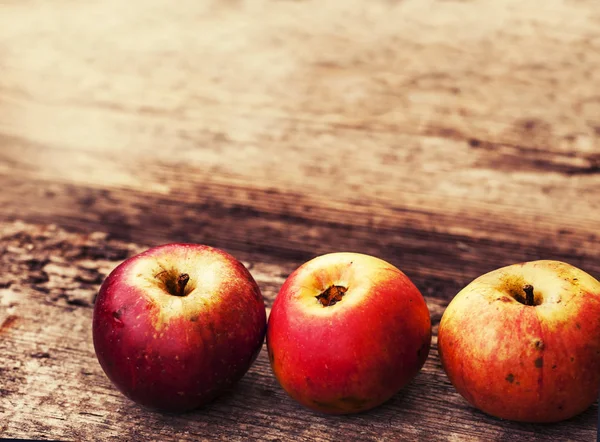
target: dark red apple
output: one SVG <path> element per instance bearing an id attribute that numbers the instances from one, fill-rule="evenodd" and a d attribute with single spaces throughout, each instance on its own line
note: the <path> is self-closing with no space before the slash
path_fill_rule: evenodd
<path id="1" fill-rule="evenodd" d="M 196 408 L 210 401 L 243 376 L 256 358 L 263 342 L 266 326 L 266 313 L 262 296 L 256 283 L 245 267 L 232 256 L 220 250 L 206 246 L 191 244 L 169 244 L 148 250 L 123 262 L 106 279 L 101 287 L 95 304 L 93 322 L 93 338 L 96 355 L 107 376 L 122 393 L 141 405 L 168 411 L 184 411 Z"/>
<path id="2" fill-rule="evenodd" d="M 364 411 L 383 403 L 394 395 L 418 373 L 428 356 L 431 338 L 431 325 L 429 312 L 423 296 L 405 274 L 387 262 L 370 256 L 354 253 L 333 253 L 313 259 L 292 273 L 281 288 L 272 308 L 267 334 L 268 351 L 273 371 L 280 384 L 290 396 L 306 407 L 325 413 L 342 414 Z"/>

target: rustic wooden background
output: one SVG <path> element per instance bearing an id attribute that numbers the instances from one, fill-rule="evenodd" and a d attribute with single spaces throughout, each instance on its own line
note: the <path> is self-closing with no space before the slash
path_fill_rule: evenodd
<path id="1" fill-rule="evenodd" d="M 426 296 L 436 331 L 445 306 L 458 290 L 478 275 L 506 264 L 540 258 L 561 259 L 600 277 L 600 3 L 596 0 L 548 0 L 544 2 L 461 0 L 219 0 L 214 1 L 0 0 L 0 432 L 0 436 L 77 440 L 354 440 L 594 440 L 598 404 L 574 419 L 556 425 L 529 425 L 500 421 L 474 410 L 455 392 L 442 371 L 434 341 L 429 360 L 417 378 L 390 402 L 366 414 L 332 418 L 306 411 L 286 396 L 270 372 L 265 352 L 239 384 L 209 407 L 182 416 L 145 411 L 117 393 L 95 360 L 91 338 L 92 300 L 104 276 L 121 260 L 149 246 L 172 241 L 200 242 L 223 248 L 244 261 L 259 282 L 269 308 L 287 274 L 309 258 L 331 251 L 357 251 L 385 258 L 405 271 Z"/>

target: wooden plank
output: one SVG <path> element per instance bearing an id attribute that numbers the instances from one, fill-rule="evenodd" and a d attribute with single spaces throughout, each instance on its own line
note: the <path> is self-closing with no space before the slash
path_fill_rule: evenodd
<path id="1" fill-rule="evenodd" d="M 143 247 L 173 240 L 201 242 L 225 248 L 250 264 L 269 306 L 283 279 L 300 263 L 318 254 L 348 249 L 380 256 L 403 268 L 427 297 L 435 329 L 446 304 L 462 285 L 484 272 L 512 262 L 543 258 L 562 259 L 599 276 L 598 220 L 600 216 L 600 5 L 595 0 L 549 0 L 541 7 L 516 0 L 486 1 L 359 0 L 286 2 L 269 0 L 229 1 L 162 1 L 16 2 L 0 1 L 0 216 L 3 272 L 0 276 L 0 434 L 68 439 L 281 439 L 314 440 L 365 439 L 592 440 L 596 406 L 574 420 L 554 426 L 531 426 L 497 421 L 472 410 L 457 396 L 441 371 L 435 347 L 425 369 L 406 390 L 380 409 L 355 417 L 329 418 L 303 411 L 283 394 L 271 375 L 264 353 L 238 386 L 209 408 L 184 416 L 166 416 L 142 410 L 115 393 L 96 363 L 90 341 L 91 300 L 102 277 L 120 260 Z M 47 224 L 57 224 L 80 234 L 70 234 Z M 19 218 L 36 225 L 10 224 Z"/>
<path id="2" fill-rule="evenodd" d="M 263 189 L 274 186 L 285 192 L 334 196 L 343 202 L 362 201 L 444 210 L 457 207 L 477 215 L 491 207 L 523 220 L 550 218 L 557 229 L 581 226 L 593 233 L 598 225 L 591 215 L 600 205 L 600 111 L 598 93 L 600 83 L 599 8 L 597 1 L 548 1 L 542 9 L 514 0 L 494 3 L 478 0 L 465 3 L 433 1 L 335 1 L 323 11 L 316 0 L 297 2 L 256 1 L 244 2 L 181 2 L 176 9 L 164 0 L 151 0 L 142 7 L 122 7 L 117 0 L 76 3 L 63 0 L 65 7 L 9 2 L 0 6 L 0 41 L 5 42 L 0 53 L 0 172 L 25 178 L 45 179 L 102 188 L 131 188 L 165 195 L 198 193 L 209 179 Z"/>
<path id="3" fill-rule="evenodd" d="M 422 207 L 403 204 L 386 206 L 367 202 L 347 202 L 321 197 L 225 184 L 205 183 L 200 191 L 166 196 L 121 189 L 97 189 L 48 181 L 20 180 L 0 175 L 0 182 L 12 192 L 0 194 L 0 204 L 3 208 L 2 216 L 9 220 L 21 219 L 41 224 L 58 223 L 73 230 L 110 232 L 112 237 L 148 244 L 181 241 L 205 243 L 238 253 L 249 259 L 267 260 L 282 265 L 290 261 L 294 267 L 319 254 L 345 250 L 363 252 L 387 259 L 402 268 L 426 290 L 442 290 L 445 298 L 450 299 L 459 288 L 481 274 L 504 265 L 535 259 L 555 259 L 569 262 L 593 274 L 600 274 L 598 239 L 592 220 L 597 212 L 588 213 L 590 225 L 570 225 L 548 217 L 525 220 L 518 214 L 508 213 L 489 207 L 465 211 L 461 206 L 428 210 Z M 578 211 L 581 200 L 570 202 Z"/>
<path id="4" fill-rule="evenodd" d="M 150 1 L 143 12 L 119 7 L 115 1 L 70 5 L 66 12 L 41 5 L 33 10 L 24 3 L 2 4 L 0 34 L 8 44 L 0 56 L 3 69 L 0 85 L 0 185 L 12 191 L 1 194 L 2 220 L 22 219 L 38 223 L 57 223 L 81 231 L 105 230 L 119 238 L 149 244 L 177 239 L 196 241 L 298 263 L 318 253 L 343 249 L 359 250 L 396 260 L 410 271 L 464 283 L 484 271 L 512 262 L 540 257 L 565 259 L 596 273 L 600 179 L 596 100 L 600 60 L 596 45 L 599 18 L 597 2 L 549 2 L 542 12 L 517 1 L 501 2 L 492 9 L 482 0 L 463 5 L 439 4 L 425 15 L 422 2 L 334 2 L 327 13 L 312 18 L 315 2 L 183 3 L 175 10 L 159 0 Z M 436 243 L 439 260 L 424 259 L 422 251 Z M 312 16 L 310 34 L 299 18 Z M 37 22 L 34 32 L 22 23 Z"/>
<path id="5" fill-rule="evenodd" d="M 0 227 L 1 264 L 4 269 L 0 292 L 0 351 L 1 355 L 0 435 L 12 437 L 37 437 L 67 440 L 152 439 L 196 440 L 200 439 L 245 440 L 249 438 L 264 440 L 414 440 L 418 439 L 475 440 L 590 440 L 594 437 L 596 405 L 578 417 L 555 425 L 534 425 L 505 422 L 487 416 L 473 409 L 455 392 L 442 371 L 436 349 L 436 338 L 426 366 L 413 382 L 386 404 L 370 412 L 348 417 L 328 417 L 305 410 L 288 398 L 272 376 L 265 350 L 242 381 L 214 403 L 198 411 L 181 415 L 162 414 L 143 409 L 122 396 L 113 388 L 96 361 L 91 340 L 91 316 L 93 299 L 102 278 L 123 258 L 141 250 L 141 246 L 110 239 L 104 233 L 73 234 L 54 227 L 9 223 Z M 261 262 L 248 263 L 270 307 L 284 276 L 280 266 Z M 439 318 L 447 302 L 434 294 L 426 297 L 432 315 Z"/>

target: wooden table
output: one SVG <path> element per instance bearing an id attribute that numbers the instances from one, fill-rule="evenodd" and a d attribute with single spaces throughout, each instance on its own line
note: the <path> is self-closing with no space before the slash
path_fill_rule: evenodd
<path id="1" fill-rule="evenodd" d="M 356 416 L 330 417 L 306 411 L 286 396 L 272 376 L 264 350 L 241 383 L 208 407 L 182 416 L 145 411 L 119 394 L 105 377 L 95 357 L 91 340 L 91 319 L 94 296 L 104 276 L 122 259 L 154 244 L 176 241 L 200 242 L 223 248 L 245 262 L 259 283 L 269 308 L 287 274 L 307 259 L 331 251 L 356 251 L 382 257 L 404 270 L 426 296 L 435 331 L 445 307 L 461 287 L 480 274 L 510 263 L 543 258 L 564 260 L 600 277 L 600 4 L 596 0 L 502 1 L 287 0 L 143 1 L 100 0 L 47 2 L 0 0 L 0 328 L 0 436 L 71 440 L 420 440 L 594 440 L 598 404 L 576 418 L 554 425 L 527 425 L 492 419 L 469 406 L 455 391 L 441 369 L 435 337 L 429 359 L 416 379 L 384 406 Z"/>

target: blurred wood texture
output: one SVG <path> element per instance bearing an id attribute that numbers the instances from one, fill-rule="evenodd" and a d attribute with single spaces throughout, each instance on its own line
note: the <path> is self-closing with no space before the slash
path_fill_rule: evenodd
<path id="1" fill-rule="evenodd" d="M 461 0 L 338 0 L 100 1 L 0 0 L 0 302 L 0 437 L 31 437 L 67 440 L 333 440 L 594 440 L 598 404 L 574 419 L 556 425 L 527 425 L 496 420 L 473 409 L 455 392 L 441 368 L 434 339 L 429 361 L 414 381 L 389 402 L 370 412 L 348 417 L 329 417 L 307 412 L 285 395 L 270 372 L 265 352 L 238 385 L 209 407 L 179 417 L 146 411 L 124 398 L 110 384 L 95 359 L 90 331 L 93 298 L 104 276 L 125 257 L 152 245 L 175 241 L 200 242 L 223 248 L 248 264 L 270 307 L 280 285 L 294 268 L 316 255 L 339 250 L 368 253 L 390 261 L 408 274 L 426 297 L 436 331 L 444 308 L 462 286 L 481 274 L 504 265 L 532 259 L 560 259 L 600 277 L 600 4 L 595 0 L 551 0 L 544 2 Z"/>

